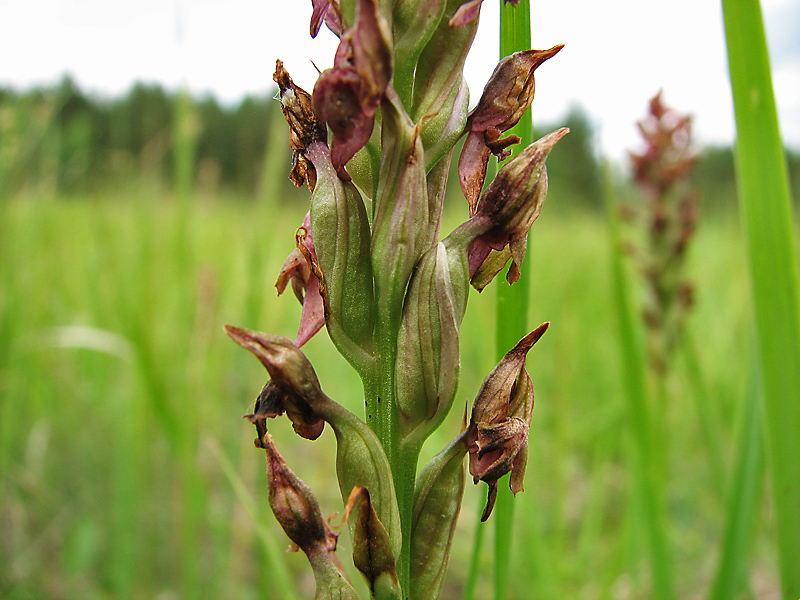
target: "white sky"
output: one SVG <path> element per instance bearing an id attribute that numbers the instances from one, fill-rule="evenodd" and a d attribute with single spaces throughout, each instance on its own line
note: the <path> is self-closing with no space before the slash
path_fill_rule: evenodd
<path id="1" fill-rule="evenodd" d="M 311 0 L 0 0 L 0 85 L 27 86 L 54 83 L 68 71 L 84 90 L 107 96 L 125 93 L 134 80 L 158 81 L 173 89 L 183 80 L 193 92 L 210 92 L 225 102 L 236 102 L 246 93 L 264 94 L 270 87 L 275 58 L 281 58 L 297 83 L 310 91 L 316 76 L 311 60 L 322 70 L 331 64 L 337 40 L 325 27 L 315 41 L 308 36 Z M 535 121 L 556 123 L 574 103 L 583 106 L 597 126 L 603 152 L 621 158 L 625 149 L 638 147 L 635 121 L 645 114 L 648 99 L 663 87 L 665 101 L 676 109 L 693 114 L 696 140 L 701 143 L 727 142 L 733 139 L 733 119 L 719 0 L 607 0 L 533 1 L 533 48 L 547 48 L 561 42 L 567 47 L 537 71 L 537 91 L 533 106 Z M 773 75 L 782 131 L 791 147 L 800 148 L 800 0 L 763 0 L 773 64 Z M 474 105 L 496 62 L 499 0 L 485 0 L 479 33 L 466 68 Z"/>

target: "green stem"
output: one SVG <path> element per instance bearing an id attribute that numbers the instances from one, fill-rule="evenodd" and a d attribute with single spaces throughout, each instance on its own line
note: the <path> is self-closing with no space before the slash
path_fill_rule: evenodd
<path id="1" fill-rule="evenodd" d="M 402 449 L 398 412 L 395 405 L 395 376 L 398 329 L 389 319 L 380 319 L 380 315 L 376 331 L 376 341 L 378 349 L 378 375 L 377 394 L 371 401 L 367 398 L 367 423 L 375 432 L 383 447 L 392 473 L 398 505 L 402 535 L 401 555 L 397 559 L 397 571 L 403 593 L 407 597 L 410 586 L 410 545 L 411 527 L 417 454 Z"/>
<path id="2" fill-rule="evenodd" d="M 530 260 L 523 263 L 521 281 L 513 287 L 502 282 L 497 286 L 496 307 L 496 356 L 499 361 L 527 332 L 527 317 L 529 300 Z M 513 495 L 505 486 L 501 486 L 494 509 L 495 529 L 494 558 L 494 596 L 496 600 L 501 600 L 506 597 L 508 588 L 510 553 L 512 541 L 513 509 Z M 516 7 L 503 4 L 501 8 L 500 21 L 500 58 L 517 51 L 530 49 L 531 39 L 530 4 L 529 0 L 521 0 Z M 509 131 L 521 137 L 520 148 L 524 148 L 533 141 L 533 128 L 531 112 L 527 111 L 516 127 Z"/>

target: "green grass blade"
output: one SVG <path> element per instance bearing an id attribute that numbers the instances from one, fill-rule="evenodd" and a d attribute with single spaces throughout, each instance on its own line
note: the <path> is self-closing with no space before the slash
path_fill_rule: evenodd
<path id="1" fill-rule="evenodd" d="M 747 558 L 755 528 L 764 472 L 763 434 L 757 368 L 755 373 L 752 389 L 747 400 L 741 436 L 738 446 L 735 470 L 729 491 L 726 512 L 726 522 L 719 564 L 710 595 L 710 600 L 726 600 L 737 597 L 746 581 L 747 567 Z"/>
<path id="2" fill-rule="evenodd" d="M 800 422 L 800 289 L 792 223 L 791 201 L 784 152 L 779 131 L 768 54 L 759 0 L 722 0 L 731 81 L 737 125 L 736 166 L 740 210 L 744 224 L 751 277 L 763 394 L 769 464 L 771 470 L 783 598 L 795 600 L 800 596 Z"/>
<path id="3" fill-rule="evenodd" d="M 645 356 L 637 329 L 638 314 L 630 299 L 629 283 L 622 251 L 615 197 L 610 173 L 606 173 L 606 190 L 605 195 L 611 245 L 612 283 L 619 330 L 620 355 L 623 369 L 623 381 L 627 410 L 628 427 L 632 437 L 630 457 L 634 491 L 643 518 L 649 553 L 652 578 L 652 597 L 658 600 L 669 600 L 674 597 L 673 570 L 666 525 L 662 485 L 654 469 L 657 458 L 650 415 L 648 410 Z"/>
<path id="4" fill-rule="evenodd" d="M 529 302 L 530 270 L 531 259 L 523 263 L 521 281 L 511 287 L 498 277 L 496 304 L 496 355 L 499 361 L 528 331 L 527 315 Z M 513 524 L 513 495 L 505 483 L 499 489 L 493 516 L 495 523 L 494 552 L 494 596 L 496 600 L 503 600 L 507 595 Z M 500 58 L 517 51 L 531 49 L 530 0 L 520 0 L 517 6 L 501 4 L 500 25 Z M 514 133 L 521 138 L 520 149 L 533 142 L 533 127 L 530 109 L 509 133 Z"/>

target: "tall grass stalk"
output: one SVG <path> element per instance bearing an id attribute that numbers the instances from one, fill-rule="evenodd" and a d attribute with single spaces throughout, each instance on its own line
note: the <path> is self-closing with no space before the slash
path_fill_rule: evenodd
<path id="1" fill-rule="evenodd" d="M 744 225 L 750 271 L 764 400 L 764 411 L 777 533 L 782 597 L 795 600 L 800 596 L 800 447 L 800 292 L 795 242 L 793 238 L 791 201 L 783 146 L 780 135 L 771 78 L 769 58 L 759 0 L 722 0 L 730 75 L 736 117 L 737 135 L 735 159 L 740 209 Z"/>
<path id="2" fill-rule="evenodd" d="M 630 286 L 623 256 L 612 175 L 607 170 L 605 176 L 605 197 L 611 245 L 612 282 L 622 368 L 628 427 L 632 437 L 630 447 L 631 476 L 633 480 L 633 492 L 645 529 L 652 581 L 652 596 L 657 600 L 671 600 L 674 596 L 673 570 L 666 524 L 662 482 L 654 468 L 659 459 L 654 443 L 652 419 L 648 409 L 646 362 L 640 334 L 637 328 L 638 315 L 630 297 Z"/>
<path id="3" fill-rule="evenodd" d="M 528 316 L 531 259 L 522 264 L 521 282 L 509 287 L 500 277 L 496 289 L 496 359 L 500 359 L 523 337 L 528 333 Z M 502 600 L 507 596 L 510 558 L 511 554 L 514 511 L 512 491 L 505 485 L 499 488 L 495 512 L 494 563 L 494 596 L 496 600 Z M 530 0 L 520 0 L 517 7 L 501 2 L 500 13 L 500 58 L 521 50 L 531 49 Z M 519 136 L 521 141 L 515 151 L 522 149 L 534 141 L 532 118 L 530 109 L 510 132 Z"/>

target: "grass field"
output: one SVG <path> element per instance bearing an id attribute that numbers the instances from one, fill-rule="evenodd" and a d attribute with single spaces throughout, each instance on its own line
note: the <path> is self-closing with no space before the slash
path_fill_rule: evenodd
<path id="1" fill-rule="evenodd" d="M 55 198 L 30 192 L 0 207 L 0 598 L 32 598 L 284 598 L 288 587 L 309 598 L 314 585 L 302 554 L 283 554 L 287 542 L 266 505 L 262 455 L 252 449 L 253 427 L 241 420 L 267 376 L 261 367 L 222 333 L 223 322 L 294 337 L 301 308 L 291 296 L 276 298 L 273 284 L 307 206 L 262 206 L 235 198 L 199 199 L 185 212 L 157 186 L 138 185 L 102 198 Z M 537 391 L 525 493 L 518 496 L 510 598 L 640 599 L 648 587 L 643 534 L 630 499 L 629 427 L 622 395 L 623 374 L 611 294 L 608 233 L 602 216 L 558 210 L 555 199 L 533 228 L 527 260 L 534 261 L 530 323 L 553 322 L 527 361 Z M 667 383 L 666 402 L 651 407 L 660 437 L 651 441 L 665 458 L 666 519 L 674 555 L 678 597 L 703 598 L 714 574 L 722 537 L 725 490 L 753 386 L 755 359 L 743 243 L 733 210 L 728 218 L 702 219 L 690 256 L 690 273 L 698 292 L 689 326 L 712 426 L 709 437 L 700 426 L 696 382 L 679 354 Z M 333 438 L 328 431 L 314 444 L 298 439 L 284 420 L 269 425 L 286 460 L 317 494 L 325 513 L 342 509 L 333 469 Z M 493 289 L 471 296 L 464 324 L 460 397 L 471 400 L 493 363 Z M 305 347 L 327 394 L 359 413 L 361 384 L 322 332 Z M 751 592 L 760 599 L 776 593 L 774 534 L 765 487 L 748 562 Z M 443 598 L 459 599 L 485 488 L 469 486 Z M 460 407 L 425 448 L 429 457 L 458 432 Z M 722 469 L 709 459 L 709 440 L 721 449 Z M 491 587 L 489 571 L 478 579 L 478 597 Z M 455 225 L 466 206 L 448 212 L 448 222 Z"/>

